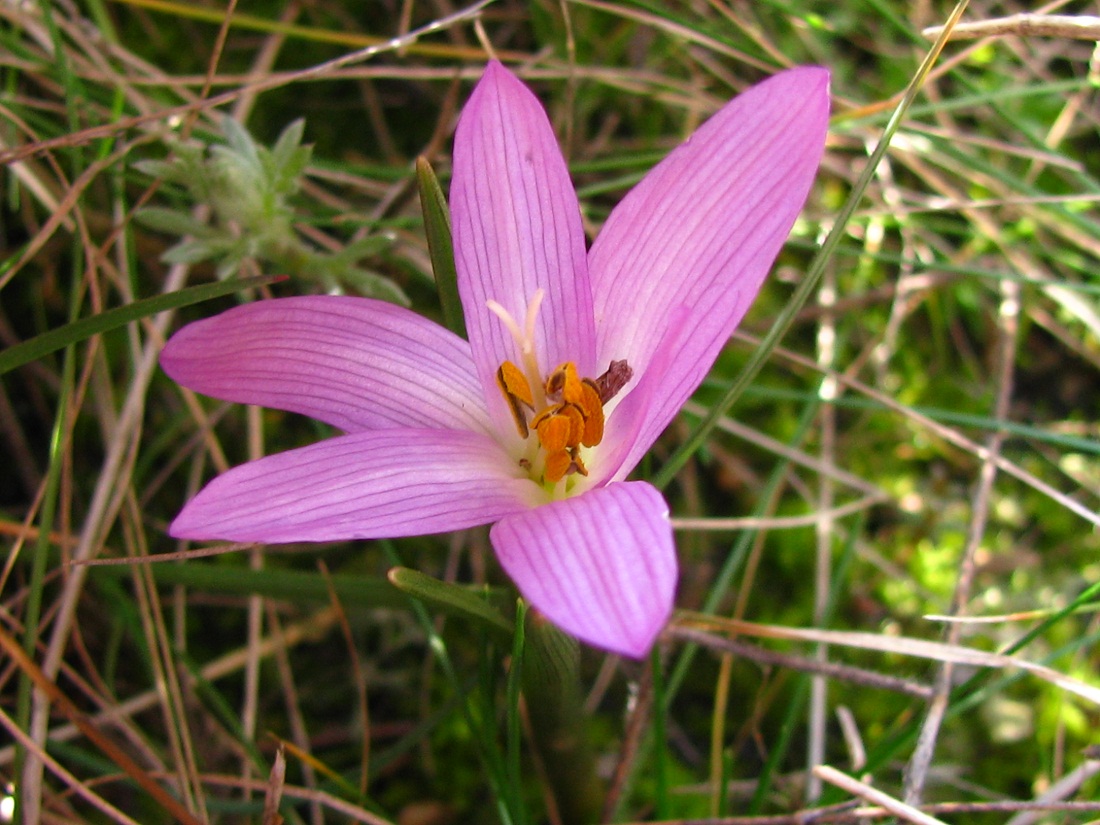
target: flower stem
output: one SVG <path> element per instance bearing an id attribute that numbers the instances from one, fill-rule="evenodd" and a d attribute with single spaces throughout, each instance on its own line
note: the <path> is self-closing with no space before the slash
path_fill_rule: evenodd
<path id="1" fill-rule="evenodd" d="M 594 755 L 587 736 L 579 676 L 579 647 L 577 642 L 560 631 L 533 610 L 527 616 L 522 681 L 533 741 L 558 807 L 559 821 L 580 824 L 598 822 L 603 803 L 604 789 L 597 775 Z"/>

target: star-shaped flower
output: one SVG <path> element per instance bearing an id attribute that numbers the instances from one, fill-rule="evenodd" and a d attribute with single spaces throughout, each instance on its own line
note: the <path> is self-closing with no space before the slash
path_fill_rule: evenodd
<path id="1" fill-rule="evenodd" d="M 237 467 L 209 482 L 170 526 L 174 537 L 274 543 L 394 537 L 452 531 L 492 522 L 490 537 L 500 563 L 530 603 L 565 630 L 598 647 L 636 657 L 645 655 L 671 612 L 678 573 L 667 505 L 653 485 L 625 479 L 704 377 L 756 294 L 803 204 L 822 154 L 828 115 L 828 73 L 814 66 L 784 71 L 737 96 L 651 171 L 615 208 L 587 253 L 578 202 L 549 121 L 535 96 L 500 63 L 490 63 L 457 124 L 450 197 L 457 271 L 469 342 L 409 310 L 371 299 L 319 295 L 251 303 L 185 327 L 166 346 L 160 363 L 176 382 L 211 396 L 308 414 L 347 433 Z"/>

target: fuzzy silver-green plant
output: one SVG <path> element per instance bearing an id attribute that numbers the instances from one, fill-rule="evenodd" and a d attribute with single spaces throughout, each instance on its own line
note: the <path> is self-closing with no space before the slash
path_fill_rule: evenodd
<path id="1" fill-rule="evenodd" d="M 175 144 L 173 159 L 140 161 L 136 168 L 167 183 L 180 185 L 186 190 L 193 205 L 208 206 L 208 220 L 199 219 L 192 210 L 151 206 L 138 212 L 137 218 L 149 228 L 182 238 L 161 256 L 168 263 L 214 262 L 219 279 L 250 270 L 273 271 L 316 282 L 326 293 L 350 292 L 408 305 L 407 297 L 391 279 L 363 265 L 362 261 L 386 252 L 393 238 L 380 232 L 352 241 L 336 252 L 316 249 L 301 238 L 294 225 L 296 216 L 290 200 L 298 191 L 313 149 L 302 143 L 305 122 L 299 119 L 286 126 L 271 149 L 257 143 L 242 125 L 227 116 L 221 123 L 226 143 L 207 145 L 192 140 Z"/>

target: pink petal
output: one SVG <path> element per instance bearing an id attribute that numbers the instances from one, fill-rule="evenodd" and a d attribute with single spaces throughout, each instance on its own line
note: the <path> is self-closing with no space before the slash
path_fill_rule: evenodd
<path id="1" fill-rule="evenodd" d="M 489 437 L 461 430 L 375 430 L 333 438 L 310 446 L 278 454 L 239 466 L 214 479 L 188 504 L 169 528 L 173 537 L 274 543 L 327 541 L 419 535 L 456 530 L 487 523 L 526 508 L 537 490 L 530 480 L 517 478 L 517 467 Z"/>
<path id="2" fill-rule="evenodd" d="M 538 289 L 544 290 L 536 339 L 543 374 L 565 361 L 575 361 L 583 376 L 592 374 L 595 336 L 583 230 L 578 203 L 562 154 L 543 107 L 531 92 L 501 64 L 493 60 L 467 102 L 456 130 L 450 201 L 458 278 L 470 341 L 485 390 L 503 428 L 513 427 L 495 382 L 494 373 L 504 359 L 521 360 L 511 336 L 499 319 L 485 308 L 488 300 L 499 302 L 521 326 L 528 306 Z"/>
<path id="3" fill-rule="evenodd" d="M 317 296 L 258 301 L 186 326 L 170 339 L 161 356 L 161 365 L 173 380 L 198 392 L 231 401 L 265 406 L 306 414 L 349 432 L 398 426 L 464 429 L 487 432 L 490 425 L 468 344 L 445 329 L 408 310 L 380 301 L 354 297 Z"/>
<path id="4" fill-rule="evenodd" d="M 640 438 L 649 446 L 706 375 L 715 358 L 755 297 L 806 198 L 822 155 L 828 120 L 828 71 L 806 66 L 783 72 L 747 90 L 718 112 L 644 178 L 612 212 L 592 248 L 589 257 L 598 335 L 598 364 L 626 357 L 640 381 L 662 339 L 675 347 Z"/>
<path id="5" fill-rule="evenodd" d="M 529 602 L 562 629 L 595 646 L 636 658 L 646 654 L 671 613 L 677 577 L 677 563 L 667 505 L 655 487 L 643 482 L 618 483 L 503 518 L 489 533 L 500 562 Z"/>
<path id="6" fill-rule="evenodd" d="M 656 349 L 647 369 L 612 410 L 606 425 L 604 438 L 589 462 L 590 475 L 580 483 L 597 486 L 625 479 L 645 454 L 668 422 L 653 419 L 653 411 L 662 408 L 665 394 L 671 390 L 666 384 L 666 377 L 678 354 L 680 340 L 685 333 L 688 311 L 681 305 L 672 316 L 665 336 Z M 678 407 L 671 412 L 674 416 Z"/>

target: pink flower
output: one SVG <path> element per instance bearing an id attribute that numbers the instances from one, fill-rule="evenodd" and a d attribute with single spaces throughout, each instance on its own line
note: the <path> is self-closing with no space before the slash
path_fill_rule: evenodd
<path id="1" fill-rule="evenodd" d="M 213 480 L 187 505 L 170 527 L 174 537 L 275 543 L 394 537 L 452 531 L 492 522 L 491 541 L 501 564 L 530 603 L 563 629 L 594 645 L 637 658 L 645 654 L 670 615 L 678 574 L 667 504 L 649 483 L 624 480 L 701 381 L 754 298 L 807 196 L 822 153 L 828 116 L 828 73 L 814 66 L 784 71 L 732 100 L 652 171 L 616 206 L 587 254 L 576 194 L 545 112 L 533 94 L 501 64 L 493 61 L 474 90 L 457 127 L 450 198 L 459 284 L 469 342 L 412 312 L 377 300 L 323 295 L 250 303 L 184 328 L 168 342 L 160 363 L 178 383 L 214 397 L 305 413 L 347 433 L 240 466 Z"/>

